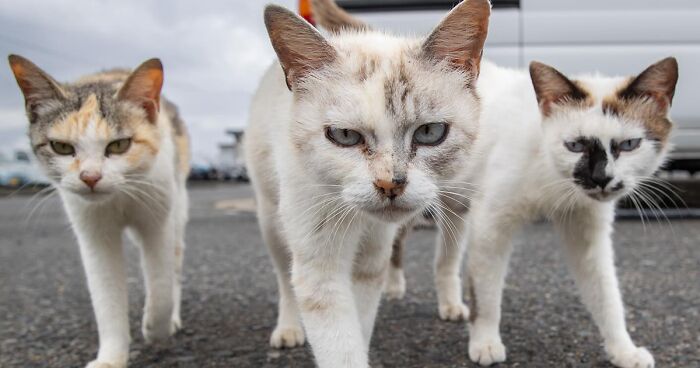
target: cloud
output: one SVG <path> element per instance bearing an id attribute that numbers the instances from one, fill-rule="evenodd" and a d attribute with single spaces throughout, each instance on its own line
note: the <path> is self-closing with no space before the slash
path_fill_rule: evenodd
<path id="1" fill-rule="evenodd" d="M 150 57 L 162 58 L 166 71 L 164 95 L 178 105 L 193 137 L 193 151 L 202 156 L 215 157 L 217 147 L 210 142 L 224 142 L 228 139 L 223 133 L 226 128 L 245 126 L 248 114 L 248 105 L 259 79 L 274 58 L 262 21 L 263 1 L 233 0 L 219 0 L 196 2 L 187 0 L 161 1 L 105 1 L 77 0 L 54 2 L 35 0 L 24 0 L 20 2 L 0 2 L 0 54 L 18 53 L 31 59 L 58 80 L 67 81 L 98 70 L 116 67 L 134 67 Z M 23 100 L 8 68 L 0 68 L 0 143 L 23 142 L 24 127 Z M 276 1 L 293 9 L 297 0 Z"/>

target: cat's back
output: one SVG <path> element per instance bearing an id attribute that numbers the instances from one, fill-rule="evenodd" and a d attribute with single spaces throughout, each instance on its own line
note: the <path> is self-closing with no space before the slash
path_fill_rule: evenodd
<path id="1" fill-rule="evenodd" d="M 255 93 L 252 101 L 248 126 L 245 135 L 244 147 L 249 175 L 254 185 L 261 189 L 269 196 L 276 196 L 278 182 L 276 165 L 279 158 L 283 156 L 281 152 L 286 143 L 285 136 L 289 130 L 288 126 L 292 120 L 291 114 L 292 94 L 287 87 L 283 71 L 278 62 L 274 62 L 265 73 Z"/>

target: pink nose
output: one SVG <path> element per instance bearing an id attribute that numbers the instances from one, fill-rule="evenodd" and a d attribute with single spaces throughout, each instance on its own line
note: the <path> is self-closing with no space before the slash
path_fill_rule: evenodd
<path id="1" fill-rule="evenodd" d="M 80 178 L 90 189 L 94 189 L 97 183 L 101 180 L 102 176 L 100 173 L 84 171 L 80 173 Z"/>

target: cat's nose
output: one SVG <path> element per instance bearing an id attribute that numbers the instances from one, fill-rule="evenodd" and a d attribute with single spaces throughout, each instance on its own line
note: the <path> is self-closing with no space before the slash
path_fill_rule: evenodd
<path id="1" fill-rule="evenodd" d="M 102 179 L 102 175 L 99 172 L 82 171 L 79 176 L 82 181 L 91 189 L 95 189 L 94 188 L 98 182 Z"/>
<path id="2" fill-rule="evenodd" d="M 614 178 L 606 175 L 593 175 L 591 179 L 592 179 L 592 181 L 602 189 L 605 189 L 607 185 Z"/>
<path id="3" fill-rule="evenodd" d="M 374 182 L 375 187 L 382 196 L 391 200 L 393 200 L 404 192 L 407 181 L 405 177 L 400 178 L 395 178 L 390 181 L 386 180 L 379 179 Z"/>

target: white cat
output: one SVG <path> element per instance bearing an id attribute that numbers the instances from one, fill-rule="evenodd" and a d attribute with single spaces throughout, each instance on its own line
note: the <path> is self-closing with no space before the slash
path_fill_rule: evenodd
<path id="1" fill-rule="evenodd" d="M 487 0 L 467 0 L 453 9 L 424 42 L 367 31 L 351 32 L 325 39 L 312 26 L 286 9 L 270 5 L 265 12 L 265 20 L 272 44 L 280 60 L 267 72 L 254 98 L 246 144 L 246 155 L 258 205 L 259 222 L 277 272 L 280 295 L 278 322 L 270 340 L 273 347 L 291 347 L 303 344 L 306 332 L 319 367 L 367 367 L 370 339 L 391 254 L 391 243 L 398 225 L 427 208 L 442 213 L 440 183 L 450 180 L 471 158 L 471 147 L 478 135 L 479 103 L 473 87 L 479 70 L 481 52 L 486 35 L 490 8 Z"/>
<path id="2" fill-rule="evenodd" d="M 470 179 L 478 185 L 480 191 L 472 201 L 469 216 L 469 240 L 468 273 L 471 305 L 469 355 L 473 361 L 485 365 L 505 361 L 505 350 L 499 335 L 501 297 L 513 235 L 524 224 L 544 216 L 551 220 L 561 234 L 567 259 L 583 300 L 603 336 L 605 349 L 614 365 L 621 367 L 653 367 L 654 361 L 648 350 L 635 346 L 626 330 L 623 306 L 614 265 L 612 233 L 616 200 L 644 186 L 664 161 L 670 146 L 668 141 L 672 126 L 668 116 L 678 76 L 677 61 L 671 57 L 651 66 L 635 78 L 612 78 L 595 75 L 569 79 L 551 67 L 535 62 L 530 65 L 531 80 L 524 72 L 499 68 L 485 63 L 478 87 L 483 102 L 482 129 L 477 145 L 481 160 L 471 168 Z"/>
<path id="3" fill-rule="evenodd" d="M 187 133 L 174 105 L 159 98 L 164 74 L 158 59 L 147 60 L 132 73 L 117 70 L 90 75 L 72 84 L 60 84 L 28 60 L 12 54 L 9 58 L 11 68 L 24 95 L 29 123 L 29 138 L 41 167 L 58 191 L 78 240 L 98 327 L 100 345 L 97 358 L 86 366 L 90 368 L 126 368 L 129 355 L 130 336 L 128 318 L 127 288 L 122 241 L 123 230 L 128 229 L 140 246 L 146 290 L 142 331 L 148 343 L 165 339 L 180 327 L 180 278 L 184 247 L 184 230 L 187 219 L 188 202 L 185 184 L 189 169 L 189 151 Z"/>

